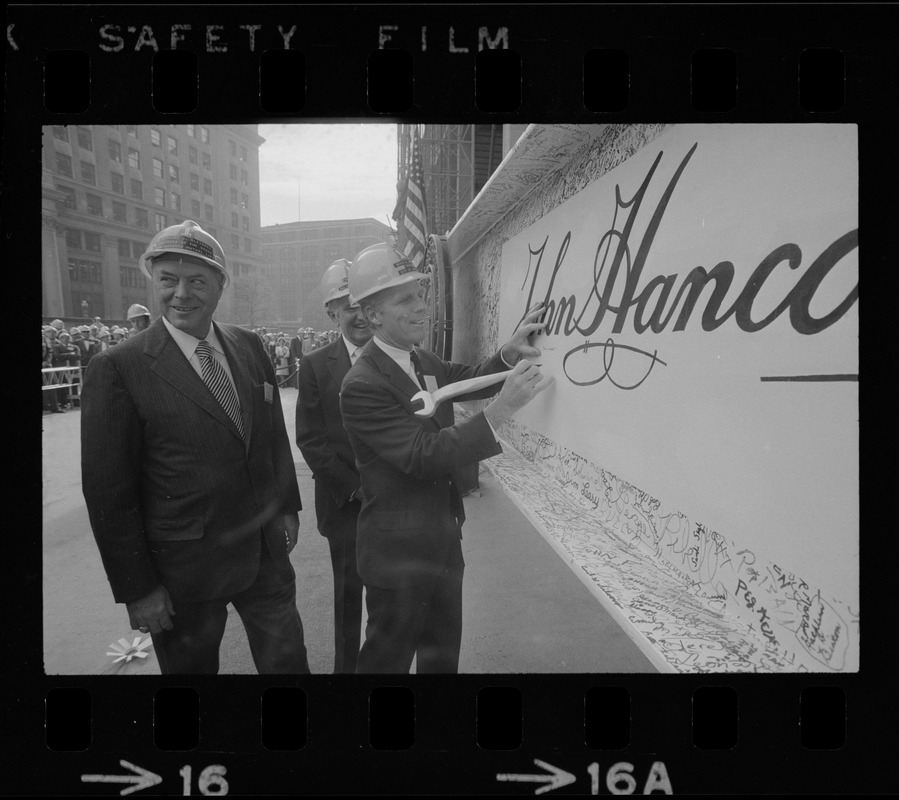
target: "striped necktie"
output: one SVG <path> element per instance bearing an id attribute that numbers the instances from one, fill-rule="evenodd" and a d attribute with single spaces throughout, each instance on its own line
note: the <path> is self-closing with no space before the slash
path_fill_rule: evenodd
<path id="1" fill-rule="evenodd" d="M 424 391 L 428 388 L 425 380 L 420 358 L 414 350 L 410 352 L 410 363 L 415 374 L 415 377 L 420 386 Z"/>
<path id="2" fill-rule="evenodd" d="M 245 437 L 239 403 L 232 383 L 223 367 L 214 356 L 212 348 L 206 340 L 200 340 L 196 347 L 196 351 L 200 361 L 202 376 L 204 381 L 213 395 L 221 405 L 236 427 L 242 439 Z"/>

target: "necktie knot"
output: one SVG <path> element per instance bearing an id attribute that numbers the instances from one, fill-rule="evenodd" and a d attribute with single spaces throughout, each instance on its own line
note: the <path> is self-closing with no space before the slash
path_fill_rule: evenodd
<path id="1" fill-rule="evenodd" d="M 204 339 L 199 341 L 196 346 L 196 351 L 201 358 L 208 359 L 212 357 L 212 348 L 208 342 Z"/>

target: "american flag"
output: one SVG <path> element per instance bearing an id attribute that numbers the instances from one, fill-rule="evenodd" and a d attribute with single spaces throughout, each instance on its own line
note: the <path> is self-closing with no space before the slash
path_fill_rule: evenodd
<path id="1" fill-rule="evenodd" d="M 427 237 L 426 214 L 423 173 L 418 131 L 416 126 L 412 131 L 411 159 L 407 174 L 405 192 L 405 201 L 399 221 L 398 230 L 400 238 L 399 243 L 404 253 L 418 269 L 422 267 L 427 249 Z"/>

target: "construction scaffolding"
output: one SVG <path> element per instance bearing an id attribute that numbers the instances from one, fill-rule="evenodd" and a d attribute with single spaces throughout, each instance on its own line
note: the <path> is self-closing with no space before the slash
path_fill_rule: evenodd
<path id="1" fill-rule="evenodd" d="M 492 157 L 495 143 L 498 139 L 501 154 L 501 126 L 458 124 L 427 125 L 418 125 L 423 171 L 428 233 L 443 235 L 449 232 L 470 204 L 486 178 L 479 174 L 484 171 L 475 161 L 479 145 L 489 148 L 491 156 L 487 159 L 488 177 L 501 159 Z M 411 133 L 413 125 L 401 123 L 398 127 L 398 181 L 404 179 L 411 155 Z"/>

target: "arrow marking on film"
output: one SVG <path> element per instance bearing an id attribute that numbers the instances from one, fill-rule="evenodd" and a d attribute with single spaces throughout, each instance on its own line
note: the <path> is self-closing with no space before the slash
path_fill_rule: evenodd
<path id="1" fill-rule="evenodd" d="M 522 774 L 496 774 L 497 781 L 538 782 L 547 784 L 536 789 L 535 794 L 544 793 L 567 785 L 577 780 L 575 775 L 538 759 L 534 759 L 534 764 L 553 774 L 528 775 Z"/>
<path id="2" fill-rule="evenodd" d="M 160 783 L 163 779 L 158 775 L 124 760 L 120 760 L 120 765 L 133 771 L 135 775 L 81 775 L 82 782 L 117 783 L 133 783 L 134 785 L 123 789 L 119 794 L 124 795 L 145 789 Z"/>

